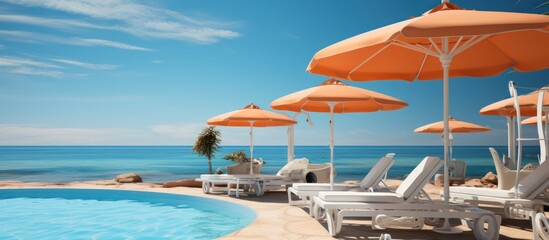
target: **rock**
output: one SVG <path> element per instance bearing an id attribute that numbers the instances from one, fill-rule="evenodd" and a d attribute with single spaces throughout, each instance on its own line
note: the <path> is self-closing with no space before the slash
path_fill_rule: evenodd
<path id="1" fill-rule="evenodd" d="M 497 185 L 498 182 L 497 175 L 491 172 L 488 172 L 482 179 L 486 184 L 486 185 L 490 184 L 495 185 Z"/>
<path id="2" fill-rule="evenodd" d="M 119 183 L 134 183 L 143 182 L 141 176 L 135 173 L 126 173 L 124 174 L 123 174 L 116 176 L 114 180 Z"/>
<path id="3" fill-rule="evenodd" d="M 357 185 L 360 184 L 360 181 L 354 180 L 347 180 L 342 183 L 347 184 L 353 184 Z"/>
<path id="4" fill-rule="evenodd" d="M 188 179 L 190 180 L 184 180 L 172 182 L 165 182 L 162 186 L 163 188 L 182 187 L 186 187 L 201 188 L 202 186 L 202 182 L 199 182 L 192 179 Z"/>
<path id="5" fill-rule="evenodd" d="M 470 187 L 484 187 L 484 185 L 481 180 L 482 179 L 473 178 L 475 179 L 470 179 L 466 180 L 465 184 L 463 185 Z"/>

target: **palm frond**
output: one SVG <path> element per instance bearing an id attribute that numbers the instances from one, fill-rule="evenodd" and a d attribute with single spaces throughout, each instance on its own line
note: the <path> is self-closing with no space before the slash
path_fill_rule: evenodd
<path id="1" fill-rule="evenodd" d="M 549 1 L 547 2 L 545 2 L 537 6 L 536 8 L 540 8 L 546 5 L 549 5 Z"/>
<path id="2" fill-rule="evenodd" d="M 193 146 L 192 150 L 196 153 L 209 159 L 214 157 L 215 152 L 219 151 L 220 147 L 221 139 L 221 133 L 214 127 L 208 127 L 203 129 L 196 140 Z"/>

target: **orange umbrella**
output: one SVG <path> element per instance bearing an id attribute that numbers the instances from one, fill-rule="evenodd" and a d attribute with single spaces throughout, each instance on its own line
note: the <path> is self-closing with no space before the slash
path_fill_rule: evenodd
<path id="1" fill-rule="evenodd" d="M 367 112 L 398 110 L 408 105 L 407 103 L 395 98 L 376 92 L 360 88 L 350 86 L 334 79 L 329 79 L 318 86 L 293 93 L 275 100 L 271 104 L 271 108 L 279 110 L 285 110 L 297 112 L 303 111 L 318 112 L 330 112 L 330 161 L 333 166 L 333 152 L 334 146 L 333 113 L 340 113 Z M 330 178 L 331 187 L 333 187 L 334 178 L 333 173 L 333 167 L 332 167 Z"/>
<path id="2" fill-rule="evenodd" d="M 537 118 L 535 117 L 531 117 L 529 118 L 528 118 L 522 121 L 521 124 L 526 125 L 536 125 L 537 123 Z M 546 116 L 543 116 L 542 118 L 542 122 L 545 123 L 547 123 L 547 119 Z"/>
<path id="3" fill-rule="evenodd" d="M 519 71 L 533 71 L 549 68 L 549 16 L 530 14 L 465 10 L 447 0 L 443 0 L 440 5 L 420 16 L 361 34 L 331 45 L 316 53 L 307 68 L 308 72 L 355 81 L 364 81 L 380 79 L 422 80 L 443 79 L 444 131 L 444 153 L 445 165 L 444 170 L 445 180 L 444 193 L 446 203 L 449 203 L 448 160 L 449 128 L 448 124 L 449 108 L 449 77 L 468 76 L 486 77 L 496 75 L 511 67 Z M 439 232 L 450 231 L 449 221 L 445 221 L 444 227 Z"/>
<path id="4" fill-rule="evenodd" d="M 548 68 L 549 44 L 549 16 L 534 14 L 465 10 L 454 4 L 444 3 L 420 16 L 361 34 L 339 42 L 325 48 L 316 53 L 307 68 L 309 72 L 352 81 L 364 81 L 381 79 L 424 80 L 443 79 L 441 60 L 452 64 L 447 72 L 449 77 L 472 76 L 481 77 L 497 75 L 511 67 L 519 71 L 533 71 Z"/>
<path id="5" fill-rule="evenodd" d="M 458 120 L 449 116 L 449 129 L 450 133 L 463 133 L 486 132 L 492 129 L 471 123 Z M 425 125 L 414 130 L 414 132 L 419 133 L 444 133 L 444 122 L 442 121 L 437 122 Z M 449 151 L 450 149 L 450 159 L 452 159 L 452 138 L 450 135 Z"/>
<path id="6" fill-rule="evenodd" d="M 483 132 L 490 131 L 490 128 L 485 127 L 475 124 L 458 120 L 449 116 L 449 131 L 452 133 L 464 133 Z M 439 121 L 441 122 L 437 122 L 425 125 L 414 130 L 414 132 L 421 133 L 443 133 L 444 127 L 443 121 Z"/>
<path id="7" fill-rule="evenodd" d="M 298 123 L 285 115 L 263 110 L 252 103 L 250 104 L 241 109 L 216 116 L 207 120 L 207 125 L 240 127 L 250 127 L 250 174 L 253 174 L 253 127 L 287 126 Z"/>

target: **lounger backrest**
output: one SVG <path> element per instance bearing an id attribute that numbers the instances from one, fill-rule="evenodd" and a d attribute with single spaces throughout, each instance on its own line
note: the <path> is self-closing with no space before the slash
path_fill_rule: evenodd
<path id="1" fill-rule="evenodd" d="M 377 187 L 377 186 L 380 182 L 389 168 L 393 165 L 394 161 L 394 154 L 387 154 L 386 156 L 382 158 L 375 164 L 364 178 L 359 184 L 362 189 L 368 189 L 373 187 Z"/>
<path id="2" fill-rule="evenodd" d="M 430 179 L 431 179 L 441 166 L 444 163 L 438 157 L 428 156 L 423 159 L 413 170 L 400 185 L 395 192 L 406 200 L 407 200 L 416 196 Z"/>
<path id="3" fill-rule="evenodd" d="M 539 193 L 547 188 L 549 184 L 549 161 L 545 161 L 540 165 L 530 174 L 525 177 L 519 182 L 518 187 L 518 191 L 521 198 L 526 199 L 532 199 L 536 197 Z M 514 187 L 509 191 L 514 191 L 515 189 Z"/>
<path id="4" fill-rule="evenodd" d="M 496 168 L 496 172 L 501 174 L 509 170 L 504 164 L 501 160 L 498 153 L 494 148 L 490 147 L 489 150 L 492 156 L 495 168 Z"/>
<path id="5" fill-rule="evenodd" d="M 290 179 L 290 175 L 294 174 L 300 171 L 302 172 L 307 168 L 309 164 L 309 160 L 306 158 L 301 158 L 299 159 L 295 159 L 289 162 L 278 171 L 276 175 L 279 176 Z"/>

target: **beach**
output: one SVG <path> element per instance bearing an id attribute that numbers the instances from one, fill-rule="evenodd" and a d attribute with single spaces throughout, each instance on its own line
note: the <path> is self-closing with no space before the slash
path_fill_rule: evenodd
<path id="1" fill-rule="evenodd" d="M 261 197 L 243 195 L 239 198 L 229 197 L 225 194 L 204 194 L 200 188 L 179 187 L 173 188 L 164 188 L 158 183 L 131 183 L 123 184 L 110 180 L 102 180 L 98 181 L 73 182 L 65 183 L 31 182 L 7 181 L 0 181 L 0 189 L 25 188 L 70 188 L 103 189 L 132 190 L 180 194 L 216 199 L 244 205 L 251 208 L 258 214 L 254 222 L 245 228 L 223 237 L 220 239 L 332 239 L 327 230 L 325 221 L 318 221 L 308 215 L 307 210 L 294 206 L 290 206 L 287 202 L 287 195 L 285 191 L 278 191 L 268 192 Z M 439 234 L 432 231 L 432 227 L 426 225 L 422 230 L 393 229 L 379 230 L 371 230 L 370 221 L 366 220 L 346 220 L 340 233 L 335 239 L 378 239 L 382 233 L 389 233 L 395 239 L 423 239 L 427 240 L 444 239 L 474 239 L 473 233 L 468 228 L 461 226 L 464 231 L 462 234 L 452 235 Z M 530 221 L 503 219 L 500 231 L 500 239 L 531 239 L 532 235 Z M 442 188 L 429 183 L 423 189 L 434 199 L 438 199 Z M 387 184 L 393 188 L 397 187 L 402 180 L 387 180 Z M 460 221 L 452 221 L 452 224 L 458 224 Z"/>

